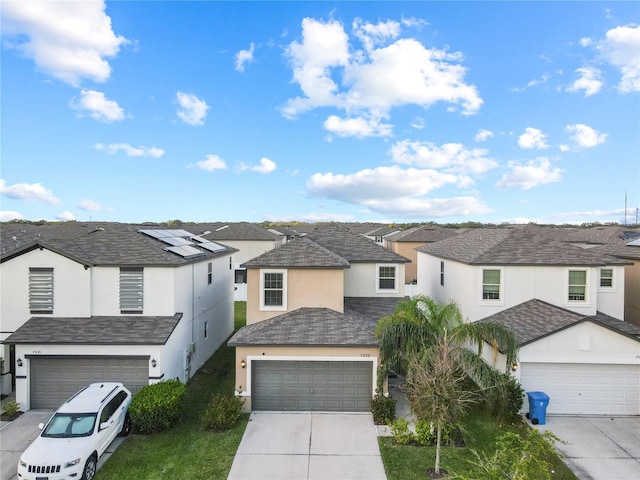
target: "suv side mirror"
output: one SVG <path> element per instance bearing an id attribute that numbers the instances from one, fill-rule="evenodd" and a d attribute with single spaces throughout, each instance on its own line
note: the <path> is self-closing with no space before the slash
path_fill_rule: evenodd
<path id="1" fill-rule="evenodd" d="M 110 426 L 110 423 L 108 422 L 104 422 L 100 424 L 99 431 L 106 429 Z"/>

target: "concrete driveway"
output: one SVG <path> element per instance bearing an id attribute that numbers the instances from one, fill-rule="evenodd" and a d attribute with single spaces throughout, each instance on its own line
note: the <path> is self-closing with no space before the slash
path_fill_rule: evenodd
<path id="1" fill-rule="evenodd" d="M 562 416 L 547 416 L 545 425 L 533 426 L 539 430 L 546 430 L 550 431 L 566 443 L 556 443 L 557 450 L 565 457 L 564 461 L 580 480 L 640 480 L 640 417 L 584 417 Z"/>
<path id="2" fill-rule="evenodd" d="M 46 423 L 53 414 L 53 410 L 29 410 L 16 419 L 10 422 L 2 422 L 0 429 L 0 480 L 13 480 L 17 479 L 17 467 L 20 456 L 24 451 L 40 433 L 39 423 Z M 99 460 L 97 466 L 99 469 L 115 450 L 126 439 L 123 437 L 117 437 Z"/>
<path id="3" fill-rule="evenodd" d="M 228 480 L 335 480 L 339 479 L 358 480 L 387 480 L 378 444 L 377 432 L 370 413 L 259 413 L 253 412 L 251 416 L 232 465 Z"/>

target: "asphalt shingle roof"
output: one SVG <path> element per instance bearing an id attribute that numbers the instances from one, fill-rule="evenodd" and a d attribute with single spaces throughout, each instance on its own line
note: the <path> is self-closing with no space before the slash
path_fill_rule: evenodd
<path id="1" fill-rule="evenodd" d="M 190 258 L 185 258 L 179 255 L 165 250 L 168 245 L 138 231 L 158 228 L 153 226 L 103 222 L 68 223 L 35 225 L 36 224 L 5 223 L 0 230 L 0 259 L 4 261 L 28 250 L 42 246 L 87 265 L 112 265 L 159 266 L 179 266 L 235 252 L 238 250 L 226 246 L 225 250 L 215 253 L 204 250 L 202 255 Z"/>
<path id="2" fill-rule="evenodd" d="M 282 236 L 275 233 L 259 225 L 248 222 L 218 222 L 214 223 L 206 223 L 194 224 L 192 228 L 196 230 L 195 233 L 213 241 L 228 241 L 232 240 L 241 241 L 277 241 L 282 239 Z M 192 227 L 188 225 L 185 227 Z"/>
<path id="3" fill-rule="evenodd" d="M 512 330 L 518 341 L 519 346 L 523 346 L 584 321 L 592 321 L 618 333 L 635 339 L 640 342 L 640 327 L 609 316 L 602 313 L 592 316 L 585 316 L 550 304 L 537 299 L 533 299 L 512 307 L 478 321 L 483 322 L 493 322 L 498 323 Z"/>
<path id="4" fill-rule="evenodd" d="M 486 228 L 472 229 L 450 238 L 419 247 L 415 250 L 442 258 L 449 259 L 469 264 L 482 265 L 575 265 L 588 266 L 611 265 L 622 265 L 627 263 L 598 250 L 582 248 L 541 235 L 532 229 L 504 227 L 502 228 Z"/>
<path id="5" fill-rule="evenodd" d="M 322 227 L 307 235 L 306 238 L 310 238 L 321 245 L 343 257 L 351 263 L 364 262 L 397 263 L 409 263 L 410 260 L 394 252 L 392 252 L 364 236 L 352 233 L 345 227 L 333 226 Z"/>
<path id="6" fill-rule="evenodd" d="M 262 254 L 244 263 L 242 266 L 246 268 L 343 268 L 349 268 L 349 262 L 339 255 L 329 250 L 321 245 L 306 237 L 301 237 Z"/>
<path id="7" fill-rule="evenodd" d="M 165 344 L 182 317 L 182 313 L 178 313 L 173 316 L 96 316 L 87 318 L 69 317 L 32 317 L 3 342 L 10 344 L 77 344 L 100 345 L 161 345 Z"/>
<path id="8" fill-rule="evenodd" d="M 250 325 L 241 328 L 228 342 L 228 346 L 234 347 L 246 345 L 298 346 L 378 346 L 378 341 L 371 327 L 371 320 L 355 311 L 347 311 L 343 314 L 327 308 L 302 308 Z"/>
<path id="9" fill-rule="evenodd" d="M 462 231 L 458 229 L 448 228 L 443 228 L 438 226 L 424 225 L 402 231 L 388 237 L 388 241 L 397 242 L 412 242 L 429 243 L 434 242 L 455 236 Z"/>

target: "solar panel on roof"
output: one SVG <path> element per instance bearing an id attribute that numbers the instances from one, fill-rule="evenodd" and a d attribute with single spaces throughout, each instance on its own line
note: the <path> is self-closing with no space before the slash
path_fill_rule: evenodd
<path id="1" fill-rule="evenodd" d="M 201 243 L 206 243 L 210 241 L 205 238 L 201 237 L 197 235 L 191 235 L 190 238 L 195 241 Z"/>
<path id="2" fill-rule="evenodd" d="M 162 230 L 141 230 L 138 232 L 145 234 L 154 238 L 160 238 L 164 236 L 165 236 Z"/>
<path id="3" fill-rule="evenodd" d="M 200 243 L 198 246 L 212 252 L 217 252 L 222 251 L 227 249 L 221 245 L 218 244 L 213 242 L 206 242 L 204 243 Z"/>
<path id="4" fill-rule="evenodd" d="M 173 246 L 190 245 L 194 245 L 194 242 L 192 242 L 184 238 L 180 237 L 164 237 L 158 239 Z"/>
<path id="5" fill-rule="evenodd" d="M 626 244 L 628 246 L 640 246 L 640 238 L 635 240 L 634 240 Z"/>
<path id="6" fill-rule="evenodd" d="M 181 246 L 174 246 L 166 247 L 165 250 L 175 253 L 185 258 L 191 258 L 203 254 L 202 251 L 194 247 L 187 245 Z"/>

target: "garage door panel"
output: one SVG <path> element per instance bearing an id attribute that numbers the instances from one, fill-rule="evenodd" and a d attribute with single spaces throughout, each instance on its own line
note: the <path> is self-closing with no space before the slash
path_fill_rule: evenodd
<path id="1" fill-rule="evenodd" d="M 31 408 L 57 408 L 72 395 L 84 386 L 94 382 L 114 381 L 121 382 L 134 393 L 144 386 L 148 385 L 149 371 L 148 358 L 132 357 L 72 357 L 68 356 L 54 357 L 39 356 L 30 358 L 30 394 Z"/>
<path id="2" fill-rule="evenodd" d="M 372 383 L 372 362 L 318 361 L 287 361 L 257 360 L 252 363 L 252 405 L 254 410 L 331 411 L 368 411 L 370 407 Z M 273 373 L 286 371 L 287 381 Z"/>
<path id="3" fill-rule="evenodd" d="M 521 382 L 525 391 L 543 391 L 549 395 L 550 402 L 546 412 L 561 414 L 640 415 L 640 365 L 590 364 L 564 364 L 522 363 Z"/>

